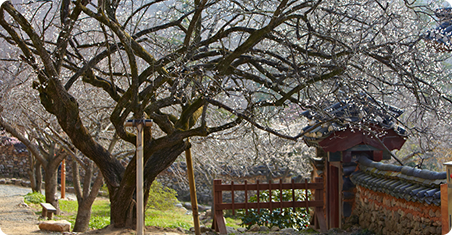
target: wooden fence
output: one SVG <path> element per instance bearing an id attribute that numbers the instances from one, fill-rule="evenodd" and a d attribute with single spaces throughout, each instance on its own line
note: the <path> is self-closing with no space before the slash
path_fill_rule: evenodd
<path id="1" fill-rule="evenodd" d="M 275 183 L 270 182 L 266 184 L 259 183 L 259 181 L 254 184 L 248 184 L 246 180 L 243 184 L 234 184 L 233 180 L 230 184 L 222 184 L 221 180 L 214 180 L 214 218 L 212 226 L 215 230 L 221 234 L 227 234 L 225 222 L 223 215 L 223 210 L 232 210 L 233 215 L 235 214 L 235 210 L 242 209 L 248 210 L 249 209 L 262 209 L 266 208 L 271 210 L 279 208 L 288 208 L 292 207 L 295 211 L 295 208 L 304 207 L 309 210 L 309 207 L 315 207 L 314 216 L 315 218 L 314 223 L 316 228 L 320 228 L 321 233 L 327 231 L 323 208 L 324 204 L 323 195 L 324 186 L 322 178 L 316 178 L 314 183 L 308 183 L 306 179 L 304 183 L 295 183 L 293 179 L 291 183 L 282 183 L 282 181 Z M 306 196 L 304 201 L 297 201 L 295 197 L 295 190 L 299 189 L 305 189 Z M 235 202 L 234 195 L 236 191 L 244 191 L 245 198 L 245 202 L 237 203 Z M 282 201 L 282 190 L 292 190 L 292 201 Z M 259 191 L 268 190 L 270 197 L 268 202 L 261 202 L 259 196 Z M 271 190 L 279 190 L 281 193 L 279 202 L 272 202 Z M 231 192 L 231 203 L 224 203 L 223 200 L 222 195 L 224 191 Z M 248 202 L 249 191 L 256 191 L 257 198 L 257 202 Z M 307 196 L 307 189 L 315 190 L 314 194 L 315 200 L 309 200 Z"/>

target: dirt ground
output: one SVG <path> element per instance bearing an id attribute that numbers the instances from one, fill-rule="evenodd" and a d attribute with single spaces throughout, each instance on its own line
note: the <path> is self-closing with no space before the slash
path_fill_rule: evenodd
<path id="1" fill-rule="evenodd" d="M 0 199 L 0 227 L 3 232 L 8 235 L 13 234 L 29 234 L 40 233 L 37 223 L 38 223 L 37 217 L 26 204 L 23 203 L 23 196 L 2 196 Z"/>

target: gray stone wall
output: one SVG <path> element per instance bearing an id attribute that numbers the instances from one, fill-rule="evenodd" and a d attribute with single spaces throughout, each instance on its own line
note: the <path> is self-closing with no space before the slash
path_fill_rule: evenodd
<path id="1" fill-rule="evenodd" d="M 356 186 L 355 202 L 353 213 L 354 218 L 358 218 L 359 225 L 363 228 L 367 228 L 379 234 L 420 234 L 424 235 L 433 234 L 441 234 L 442 229 L 441 218 L 441 192 L 440 185 L 446 183 L 446 172 L 436 172 L 405 166 L 400 166 L 388 164 L 384 164 L 380 162 L 374 162 L 369 159 L 363 157 L 359 159 L 359 169 L 351 175 L 351 180 Z"/>
<path id="2" fill-rule="evenodd" d="M 359 224 L 362 228 L 366 228 L 378 234 L 403 234 L 418 235 L 441 234 L 441 208 L 432 204 L 428 205 L 427 203 L 412 202 L 396 198 L 384 193 L 378 193 L 357 185 L 355 208 L 353 214 L 359 218 Z"/>
<path id="3" fill-rule="evenodd" d="M 0 146 L 0 176 L 7 178 L 24 178 L 29 179 L 27 171 L 29 170 L 28 153 L 27 151 L 18 152 L 13 145 L 8 145 L 6 146 Z"/>

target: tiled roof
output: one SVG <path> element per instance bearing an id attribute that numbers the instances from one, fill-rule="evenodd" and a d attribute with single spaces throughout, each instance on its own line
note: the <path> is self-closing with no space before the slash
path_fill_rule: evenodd
<path id="1" fill-rule="evenodd" d="M 382 192 L 400 199 L 404 199 L 408 201 L 432 204 L 439 206 L 441 201 L 440 192 L 440 185 L 446 183 L 446 172 L 436 172 L 427 170 L 423 170 L 407 166 L 398 166 L 390 164 L 384 164 L 380 162 L 375 162 L 365 157 L 359 157 L 359 170 L 353 173 L 350 177 L 353 183 L 372 190 L 376 192 Z"/>
<path id="2" fill-rule="evenodd" d="M 324 139 L 334 132 L 344 130 L 352 126 L 353 123 L 361 123 L 377 125 L 385 129 L 392 129 L 401 136 L 407 136 L 406 130 L 401 126 L 400 126 L 395 118 L 399 117 L 404 111 L 392 106 L 384 104 L 366 95 L 362 95 L 359 99 L 344 99 L 329 106 L 320 111 L 307 110 L 300 114 L 310 119 L 309 124 L 302 130 L 306 132 L 303 138 L 307 141 L 318 141 Z"/>

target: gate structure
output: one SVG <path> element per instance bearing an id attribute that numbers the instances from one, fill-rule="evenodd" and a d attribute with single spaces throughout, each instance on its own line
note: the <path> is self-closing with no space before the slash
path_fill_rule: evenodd
<path id="1" fill-rule="evenodd" d="M 278 208 L 288 208 L 292 207 L 295 211 L 295 208 L 304 207 L 309 210 L 309 207 L 314 207 L 314 223 L 316 228 L 320 228 L 320 232 L 326 232 L 327 230 L 323 208 L 324 204 L 323 196 L 324 194 L 324 187 L 323 178 L 316 178 L 314 183 L 308 183 L 306 179 L 304 183 L 295 183 L 293 179 L 291 183 L 282 183 L 281 179 L 279 183 L 273 183 L 270 181 L 269 183 L 263 184 L 258 181 L 254 184 L 248 184 L 246 180 L 243 184 L 234 184 L 233 180 L 230 184 L 222 184 L 221 180 L 214 180 L 214 218 L 212 226 L 215 230 L 221 234 L 227 234 L 225 220 L 223 216 L 223 210 L 232 210 L 233 215 L 235 214 L 235 210 L 242 209 L 268 209 L 271 211 Z M 259 196 L 258 192 L 268 190 L 270 197 L 268 202 L 261 202 L 258 195 L 257 202 L 248 202 L 249 191 L 255 191 Z M 295 190 L 304 189 L 307 196 L 307 189 L 314 190 L 314 196 L 315 200 L 309 200 L 306 196 L 304 201 L 297 201 L 295 197 Z M 245 198 L 245 202 L 236 203 L 234 197 L 234 193 L 238 191 L 244 191 Z M 282 201 L 282 190 L 292 190 L 292 201 Z M 281 193 L 279 202 L 272 202 L 271 190 L 279 190 Z M 231 193 L 231 203 L 224 203 L 222 195 L 225 191 Z"/>

